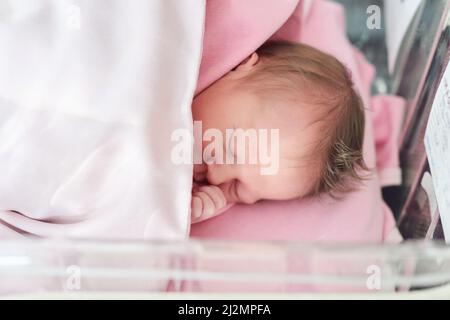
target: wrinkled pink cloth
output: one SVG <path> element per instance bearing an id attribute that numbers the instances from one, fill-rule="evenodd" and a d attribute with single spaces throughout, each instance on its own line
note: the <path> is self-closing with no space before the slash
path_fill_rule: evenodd
<path id="1" fill-rule="evenodd" d="M 403 99 L 395 97 L 371 97 L 370 90 L 375 71 L 360 52 L 349 43 L 345 31 L 345 17 L 343 8 L 338 4 L 322 0 L 307 1 L 267 1 L 255 0 L 243 1 L 207 1 L 206 26 L 204 41 L 204 51 L 197 91 L 199 92 L 229 71 L 270 38 L 297 41 L 311 45 L 336 57 L 348 67 L 351 72 L 356 87 L 361 96 L 366 107 L 366 126 L 364 146 L 364 157 L 368 166 L 376 169 L 360 190 L 350 194 L 343 200 L 337 201 L 329 198 L 282 201 L 265 201 L 252 205 L 235 205 L 224 213 L 212 219 L 191 226 L 191 237 L 245 240 L 269 240 L 363 242 L 379 243 L 385 241 L 400 241 L 401 237 L 396 228 L 391 211 L 383 201 L 381 195 L 381 186 L 385 183 L 394 184 L 399 182 L 398 154 L 397 135 L 400 127 L 404 105 Z"/>
<path id="2" fill-rule="evenodd" d="M 219 78 L 236 66 L 239 62 L 243 60 L 266 40 L 273 35 L 276 30 L 280 29 L 292 14 L 298 4 L 298 0 L 283 0 L 275 4 L 273 0 L 244 1 L 238 0 L 226 0 L 224 1 L 207 1 L 205 27 L 203 46 L 203 53 L 196 93 L 200 92 Z M 267 16 L 270 11 L 270 18 Z"/>

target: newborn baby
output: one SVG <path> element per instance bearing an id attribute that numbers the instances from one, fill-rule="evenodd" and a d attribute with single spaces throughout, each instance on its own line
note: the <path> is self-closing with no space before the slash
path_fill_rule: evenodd
<path id="1" fill-rule="evenodd" d="M 201 121 L 203 133 L 211 128 L 219 130 L 226 136 L 226 130 L 240 128 L 244 130 L 253 129 L 278 130 L 278 141 L 271 141 L 269 148 L 279 147 L 278 171 L 274 174 L 261 174 L 262 163 L 217 163 L 207 160 L 194 166 L 194 184 L 191 207 L 193 224 L 218 215 L 228 204 L 237 203 L 251 204 L 263 199 L 272 200 L 286 200 L 328 194 L 338 197 L 355 188 L 363 178 L 361 174 L 366 168 L 362 154 L 364 134 L 364 111 L 360 97 L 353 88 L 351 77 L 345 67 L 335 58 L 309 46 L 287 42 L 268 42 L 230 72 L 207 88 L 194 99 L 192 107 L 194 121 Z M 223 141 L 223 152 L 234 158 L 238 157 L 236 149 L 228 148 L 230 141 Z M 202 148 L 207 147 L 203 141 Z"/>

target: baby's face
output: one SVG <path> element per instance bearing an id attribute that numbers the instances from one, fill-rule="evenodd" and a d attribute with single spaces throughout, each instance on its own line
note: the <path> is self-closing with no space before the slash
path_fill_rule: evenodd
<path id="1" fill-rule="evenodd" d="M 253 203 L 261 199 L 274 200 L 285 200 L 304 197 L 311 193 L 317 174 L 316 166 L 308 157 L 319 133 L 317 126 L 311 125 L 313 120 L 308 108 L 304 108 L 284 99 L 277 101 L 265 101 L 251 90 L 239 86 L 239 71 L 233 71 L 212 85 L 195 98 L 192 107 L 194 121 L 202 121 L 202 133 L 211 128 L 220 130 L 224 138 L 223 153 L 230 152 L 234 158 L 236 150 L 227 150 L 230 141 L 225 141 L 226 130 L 239 128 L 244 130 L 251 129 L 279 130 L 279 139 L 270 143 L 278 143 L 279 149 L 278 158 L 278 169 L 276 173 L 269 175 L 263 175 L 261 169 L 265 165 L 259 161 L 252 164 L 247 157 L 244 164 L 211 164 L 195 165 L 194 172 L 204 172 L 209 184 L 218 185 L 223 192 L 228 202 Z M 203 142 L 203 150 L 207 145 L 211 142 Z"/>

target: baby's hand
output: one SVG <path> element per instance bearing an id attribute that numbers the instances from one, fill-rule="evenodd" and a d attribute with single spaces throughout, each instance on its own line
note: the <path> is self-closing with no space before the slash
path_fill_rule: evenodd
<path id="1" fill-rule="evenodd" d="M 220 188 L 216 186 L 212 185 L 206 185 L 198 188 L 198 190 L 193 191 L 191 205 L 191 223 L 195 223 L 200 222 L 215 216 L 218 211 L 226 206 L 227 204 L 224 194 Z"/>

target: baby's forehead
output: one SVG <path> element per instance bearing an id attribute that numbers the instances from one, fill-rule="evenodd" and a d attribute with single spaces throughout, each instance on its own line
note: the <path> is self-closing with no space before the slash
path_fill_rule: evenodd
<path id="1" fill-rule="evenodd" d="M 325 119 L 329 110 L 328 103 L 319 99 L 315 98 L 315 94 L 311 93 L 302 93 L 297 90 L 285 90 L 277 94 L 270 94 L 268 98 L 263 99 L 259 99 L 260 108 L 259 109 L 259 116 L 267 122 L 275 123 L 282 127 L 285 127 L 303 130 L 312 125 L 320 121 Z M 290 95 L 289 91 L 296 91 Z"/>
<path id="2" fill-rule="evenodd" d="M 300 105 L 294 105 L 283 102 L 274 105 L 258 115 L 258 127 L 278 130 L 279 134 L 279 144 L 280 154 L 286 158 L 301 158 L 306 157 L 313 152 L 315 148 L 320 142 L 324 136 L 324 128 L 326 125 L 326 119 L 318 112 L 314 110 L 314 106 L 304 104 Z"/>

